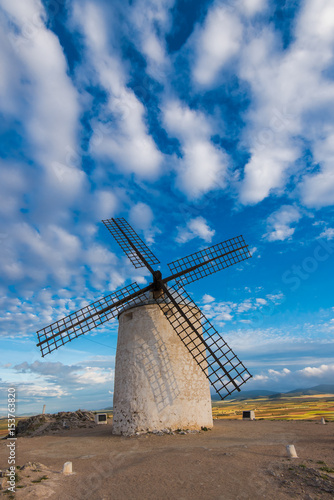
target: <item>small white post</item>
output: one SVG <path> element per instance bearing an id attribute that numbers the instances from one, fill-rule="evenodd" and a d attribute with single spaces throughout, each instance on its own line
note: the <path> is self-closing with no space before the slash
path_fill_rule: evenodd
<path id="1" fill-rule="evenodd" d="M 288 445 L 286 446 L 287 452 L 290 458 L 298 458 L 295 447 L 294 445 Z"/>
<path id="2" fill-rule="evenodd" d="M 63 474 L 67 475 L 72 474 L 72 462 L 66 462 L 63 466 Z"/>
<path id="3" fill-rule="evenodd" d="M 323 416 L 321 419 L 321 424 L 324 424 L 325 426 L 326 422 L 324 417 Z"/>
<path id="4" fill-rule="evenodd" d="M 46 406 L 44 403 L 43 408 L 42 414 L 45 414 Z"/>

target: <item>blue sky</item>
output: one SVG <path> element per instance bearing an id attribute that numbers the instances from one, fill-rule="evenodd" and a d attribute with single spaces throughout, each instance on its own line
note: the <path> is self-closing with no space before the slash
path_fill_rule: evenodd
<path id="1" fill-rule="evenodd" d="M 40 411 L 45 402 L 49 411 L 110 406 L 112 402 L 114 362 L 118 323 L 109 323 L 42 359 L 36 345 L 36 330 L 129 283 L 147 284 L 148 273 L 133 268 L 101 223 L 101 218 L 126 217 L 161 261 L 163 273 L 167 273 L 166 263 L 242 233 L 252 251 L 254 258 L 186 287 L 189 293 L 255 376 L 243 389 L 290 390 L 334 381 L 334 314 L 333 291 L 334 249 L 334 106 L 334 6 L 332 0 L 237 0 L 233 1 L 142 0 L 124 1 L 82 0 L 0 0 L 0 132 L 0 253 L 1 348 L 0 383 L 4 391 L 12 384 L 18 387 L 19 413 Z"/>

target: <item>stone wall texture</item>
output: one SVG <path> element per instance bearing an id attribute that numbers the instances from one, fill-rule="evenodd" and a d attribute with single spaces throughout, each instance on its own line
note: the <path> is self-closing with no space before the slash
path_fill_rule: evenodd
<path id="1" fill-rule="evenodd" d="M 166 318 L 159 306 L 155 304 L 148 304 L 126 310 L 120 314 L 115 372 L 113 434 L 131 435 L 137 432 L 144 432 L 167 429 L 199 429 L 203 426 L 210 428 L 213 424 L 209 381 Z"/>

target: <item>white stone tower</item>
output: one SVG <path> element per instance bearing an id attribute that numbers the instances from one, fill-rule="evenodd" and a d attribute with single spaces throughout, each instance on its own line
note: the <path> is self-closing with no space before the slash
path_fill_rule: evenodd
<path id="1" fill-rule="evenodd" d="M 203 426 L 210 428 L 213 424 L 209 381 L 166 318 L 158 304 L 148 296 L 144 303 L 124 310 L 119 314 L 119 326 L 115 372 L 114 401 L 114 410 L 112 432 L 116 434 L 130 435 L 135 433 L 166 429 L 199 429 Z M 194 343 L 200 343 L 197 338 Z"/>

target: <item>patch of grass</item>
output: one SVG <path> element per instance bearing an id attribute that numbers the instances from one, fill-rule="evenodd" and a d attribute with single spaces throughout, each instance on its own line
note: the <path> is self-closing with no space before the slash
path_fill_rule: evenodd
<path id="1" fill-rule="evenodd" d="M 48 478 L 48 476 L 44 476 L 40 477 L 40 478 L 36 480 L 33 480 L 30 482 L 35 483 L 39 483 L 43 481 L 43 480 L 47 480 Z"/>
<path id="2" fill-rule="evenodd" d="M 201 429 L 203 431 L 208 431 L 211 429 L 206 428 L 208 427 L 202 426 Z"/>
<path id="3" fill-rule="evenodd" d="M 334 473 L 334 469 L 327 466 L 322 466 L 324 467 L 320 467 L 320 470 L 330 473 Z"/>
<path id="4" fill-rule="evenodd" d="M 304 464 L 299 464 L 299 467 L 302 468 L 306 468 L 306 465 Z"/>
<path id="5" fill-rule="evenodd" d="M 318 461 L 315 463 L 320 464 L 326 465 L 327 464 L 323 461 Z"/>
<path id="6" fill-rule="evenodd" d="M 14 496 L 12 491 L 8 490 L 5 490 L 4 493 L 5 494 L 9 495 L 9 499 L 12 500 L 16 499 L 15 498 L 15 496 Z"/>

